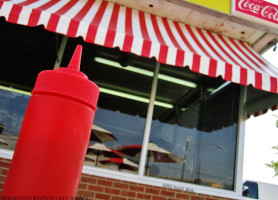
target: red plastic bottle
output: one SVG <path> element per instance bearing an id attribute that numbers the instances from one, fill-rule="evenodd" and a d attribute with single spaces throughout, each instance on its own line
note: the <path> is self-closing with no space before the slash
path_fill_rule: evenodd
<path id="1" fill-rule="evenodd" d="M 3 189 L 2 196 L 7 197 L 27 197 L 44 199 L 56 197 L 75 197 L 77 192 L 85 156 L 88 144 L 99 94 L 99 88 L 92 82 L 88 79 L 86 75 L 79 71 L 82 48 L 82 46 L 78 45 L 68 67 L 55 70 L 47 70 L 40 73 L 37 78 L 26 112 L 6 181 Z"/>

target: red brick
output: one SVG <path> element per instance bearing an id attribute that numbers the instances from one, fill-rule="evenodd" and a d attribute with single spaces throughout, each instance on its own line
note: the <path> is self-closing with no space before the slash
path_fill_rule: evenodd
<path id="1" fill-rule="evenodd" d="M 4 183 L 6 179 L 6 176 L 0 176 L 0 182 L 3 182 Z"/>
<path id="2" fill-rule="evenodd" d="M 227 199 L 223 197 L 212 197 L 218 200 L 229 200 L 229 199 Z M 235 199 L 231 199 L 230 200 L 234 200 Z"/>
<path id="3" fill-rule="evenodd" d="M 181 193 L 176 193 L 176 198 L 183 199 L 188 199 L 189 200 L 190 199 L 190 195 Z"/>
<path id="4" fill-rule="evenodd" d="M 87 184 L 81 183 L 79 185 L 80 190 L 81 189 L 87 189 Z"/>
<path id="5" fill-rule="evenodd" d="M 110 200 L 110 198 L 111 196 L 107 194 L 97 193 L 96 192 L 95 198 L 98 199 Z"/>
<path id="6" fill-rule="evenodd" d="M 145 191 L 145 193 L 154 194 L 158 195 L 160 191 L 160 190 L 152 188 L 146 188 Z"/>
<path id="7" fill-rule="evenodd" d="M 167 200 L 167 198 L 166 197 L 158 196 L 154 196 L 153 195 L 152 200 Z"/>
<path id="8" fill-rule="evenodd" d="M 123 197 L 113 196 L 111 200 L 125 200 L 127 199 Z"/>
<path id="9" fill-rule="evenodd" d="M 3 168 L 7 168 L 8 169 L 10 165 L 10 162 L 8 162 L 0 160 L 0 167 Z"/>
<path id="10" fill-rule="evenodd" d="M 130 185 L 130 190 L 138 192 L 144 192 L 144 187 L 135 185 Z"/>
<path id="11" fill-rule="evenodd" d="M 81 177 L 81 182 L 84 183 L 88 183 L 95 184 L 96 183 L 96 179 L 95 178 L 87 177 Z"/>
<path id="12" fill-rule="evenodd" d="M 78 196 L 87 197 L 93 197 L 93 192 L 86 191 L 80 190 L 78 192 Z"/>
<path id="13" fill-rule="evenodd" d="M 121 196 L 131 197 L 135 197 L 136 195 L 136 193 L 135 192 L 127 191 L 121 191 Z"/>
<path id="14" fill-rule="evenodd" d="M 175 193 L 171 191 L 161 190 L 161 195 L 169 197 L 174 197 L 175 195 Z"/>
<path id="15" fill-rule="evenodd" d="M 209 197 L 205 198 L 205 200 L 217 200 L 217 198 L 214 198 Z"/>
<path id="16" fill-rule="evenodd" d="M 89 198 L 90 197 L 82 196 L 77 196 L 77 198 L 75 199 L 82 200 L 88 200 Z"/>
<path id="17" fill-rule="evenodd" d="M 97 182 L 98 185 L 109 186 L 110 188 L 113 184 L 113 182 L 109 180 L 105 180 L 99 179 Z"/>
<path id="18" fill-rule="evenodd" d="M 137 198 L 140 199 L 151 200 L 151 195 L 147 194 L 137 193 Z"/>
<path id="19" fill-rule="evenodd" d="M 129 185 L 124 183 L 115 182 L 114 185 L 115 188 L 128 189 Z"/>
<path id="20" fill-rule="evenodd" d="M 204 200 L 204 197 L 194 196 L 193 197 L 192 195 L 191 200 Z"/>
<path id="21" fill-rule="evenodd" d="M 88 191 L 92 191 L 103 192 L 104 191 L 104 187 L 95 185 L 89 185 L 88 189 L 90 190 Z"/>
<path id="22" fill-rule="evenodd" d="M 4 185 L 4 183 L 0 183 L 0 189 L 3 189 Z"/>
<path id="23" fill-rule="evenodd" d="M 3 175 L 7 175 L 8 173 L 8 169 L 1 169 L 1 174 Z"/>
<path id="24" fill-rule="evenodd" d="M 105 188 L 105 193 L 113 194 L 118 195 L 120 194 L 120 190 L 111 188 Z"/>

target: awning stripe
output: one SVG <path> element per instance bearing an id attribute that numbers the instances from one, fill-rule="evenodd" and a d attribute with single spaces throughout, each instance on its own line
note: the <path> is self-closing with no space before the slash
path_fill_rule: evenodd
<path id="1" fill-rule="evenodd" d="M 9 22 L 25 25 L 32 26 L 44 25 L 47 30 L 66 35 L 70 37 L 83 37 L 86 42 L 88 42 L 109 47 L 118 47 L 124 51 L 147 57 L 155 57 L 159 62 L 172 65 L 181 66 L 187 66 L 193 71 L 214 77 L 221 76 L 226 80 L 245 85 L 252 84 L 255 88 L 277 93 L 278 89 L 277 83 L 278 70 L 266 61 L 247 44 L 239 41 L 204 30 L 163 18 L 101 0 L 14 0 L 8 1 L 0 0 L 0 16 L 3 16 Z"/>
<path id="2" fill-rule="evenodd" d="M 270 86 L 271 87 L 270 90 L 271 92 L 275 93 L 275 90 L 276 92 L 278 88 L 277 87 L 278 83 L 276 78 L 272 77 L 270 77 L 270 83 L 271 81 Z"/>
<path id="3" fill-rule="evenodd" d="M 113 7 L 113 11 L 112 13 L 110 22 L 109 27 L 109 29 L 107 33 L 104 45 L 105 46 L 112 48 L 113 46 L 114 41 L 115 39 L 116 33 L 116 29 L 118 18 L 120 7 L 121 6 L 116 5 Z"/>
<path id="4" fill-rule="evenodd" d="M 180 26 L 181 24 L 177 22 L 173 22 L 175 27 L 175 29 L 178 33 L 180 37 L 183 42 L 184 45 L 183 46 L 184 51 L 186 52 L 188 51 L 196 54 L 195 50 L 193 48 L 190 43 L 187 39 L 187 38 L 184 33 Z"/>
<path id="5" fill-rule="evenodd" d="M 189 25 L 186 25 L 186 28 L 191 37 L 194 41 L 197 46 L 196 47 L 196 51 L 200 50 L 199 53 L 199 54 L 203 54 L 205 55 L 209 58 L 213 57 L 207 52 L 207 51 L 201 43 L 199 39 L 200 38 L 197 38 L 198 35 L 197 34 L 194 27 L 190 27 Z"/>
<path id="6" fill-rule="evenodd" d="M 248 64 L 249 65 L 251 65 L 253 69 L 257 69 L 262 70 L 264 69 L 259 65 L 252 59 L 251 58 L 246 52 L 242 50 L 242 49 L 235 41 L 230 38 L 229 39 L 228 37 L 229 41 L 227 41 L 233 48 L 234 50 L 235 48 L 235 52 L 236 50 L 239 56 L 240 54 L 243 58 Z"/>
<path id="7" fill-rule="evenodd" d="M 217 51 L 221 56 L 217 57 L 220 59 L 222 58 L 222 61 L 229 65 L 229 67 L 232 67 L 232 64 L 229 63 L 233 63 L 233 65 L 237 65 L 236 59 L 235 61 L 231 54 L 227 52 L 228 47 L 223 46 L 219 41 L 219 38 L 215 37 L 217 35 L 210 32 L 207 32 L 207 35 L 210 40 L 211 38 L 211 44 L 213 47 L 214 45 L 216 49 L 216 53 Z"/>
<path id="8" fill-rule="evenodd" d="M 143 12 L 137 12 L 139 13 L 139 17 L 140 27 L 142 31 L 142 37 L 147 39 L 145 40 L 143 40 L 142 50 L 141 51 L 141 55 L 146 57 L 150 57 L 151 44 L 150 40 L 151 41 L 148 34 L 146 30 L 147 30 L 144 14 Z"/>

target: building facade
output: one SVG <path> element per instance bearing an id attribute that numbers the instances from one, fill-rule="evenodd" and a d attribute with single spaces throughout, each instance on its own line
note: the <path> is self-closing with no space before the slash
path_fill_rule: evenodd
<path id="1" fill-rule="evenodd" d="M 244 123 L 247 116 L 264 109 L 276 109 L 278 71 L 268 63 L 246 43 L 194 27 L 105 1 L 63 1 L 0 1 L 1 48 L 0 99 L 1 149 L 0 153 L 1 187 L 3 187 L 24 116 L 37 75 L 41 71 L 67 65 L 75 47 L 80 43 L 83 47 L 81 70 L 101 88 L 99 100 L 79 186 L 78 196 L 93 199 L 192 199 L 206 200 L 219 199 L 241 199 Z"/>

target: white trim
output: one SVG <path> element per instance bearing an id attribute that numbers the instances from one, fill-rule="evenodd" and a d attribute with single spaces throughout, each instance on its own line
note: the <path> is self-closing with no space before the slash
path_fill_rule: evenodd
<path id="1" fill-rule="evenodd" d="M 224 190 L 222 189 L 212 188 L 204 186 L 187 183 L 183 183 L 181 182 L 164 179 L 157 178 L 144 176 L 140 176 L 137 174 L 132 174 L 124 172 L 110 170 L 91 166 L 84 165 L 82 171 L 83 174 L 93 175 L 95 176 L 102 177 L 119 180 L 136 183 L 147 185 L 160 187 L 167 188 L 195 193 L 220 197 L 235 199 L 242 200 L 245 198 L 241 197 L 241 193 L 237 193 L 233 191 Z M 12 150 L 0 149 L 0 158 L 12 159 L 14 153 Z"/>
<path id="2" fill-rule="evenodd" d="M 0 158 L 11 159 L 12 159 L 14 152 L 15 151 L 3 149 L 0 148 Z"/>
<path id="3" fill-rule="evenodd" d="M 236 158 L 235 169 L 235 191 L 239 194 L 241 194 L 242 190 L 243 170 L 244 154 L 244 150 L 245 130 L 245 118 L 246 114 L 244 110 L 244 106 L 246 101 L 247 93 L 247 87 L 245 86 L 241 86 L 240 88 L 240 92 L 239 111 L 238 125 L 237 144 Z"/>

